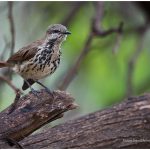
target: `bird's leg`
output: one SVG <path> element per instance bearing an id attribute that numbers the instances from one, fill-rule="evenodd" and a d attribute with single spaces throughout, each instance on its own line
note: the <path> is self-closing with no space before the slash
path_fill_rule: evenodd
<path id="1" fill-rule="evenodd" d="M 37 96 L 38 91 L 34 90 L 31 86 L 29 82 L 26 80 L 24 80 L 28 85 L 32 93 L 39 98 L 38 94 Z"/>
<path id="2" fill-rule="evenodd" d="M 51 95 L 53 96 L 53 95 L 50 89 L 49 89 L 44 85 L 40 82 L 38 81 L 34 81 L 37 83 L 43 87 L 44 87 L 47 92 Z"/>

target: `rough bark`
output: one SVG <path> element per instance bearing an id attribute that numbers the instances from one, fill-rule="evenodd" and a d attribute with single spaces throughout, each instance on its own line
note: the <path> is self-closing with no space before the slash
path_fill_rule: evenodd
<path id="1" fill-rule="evenodd" d="M 72 120 L 68 122 L 46 130 L 45 132 L 29 136 L 19 143 L 26 148 L 150 148 L 150 95 L 147 95 L 136 97 L 131 98 L 111 108 L 108 108 L 104 110 L 89 114 L 78 119 Z"/>
<path id="2" fill-rule="evenodd" d="M 32 135 L 28 136 L 22 140 L 22 136 L 19 139 L 16 135 L 17 131 L 22 132 L 16 125 L 21 123 L 16 121 L 17 119 L 10 118 L 6 119 L 2 118 L 2 114 L 6 118 L 6 110 L 0 115 L 1 119 L 5 120 L 5 126 L 9 124 L 8 130 L 6 131 L 2 122 L 0 130 L 1 135 L 6 132 L 14 138 L 14 136 L 17 141 L 21 140 L 19 143 L 21 145 L 25 148 L 150 148 L 150 94 L 145 94 L 144 96 L 132 97 L 110 108 L 92 113 L 77 119 L 71 120 L 63 124 L 56 126 L 52 128 L 47 128 L 39 133 L 36 133 Z M 41 126 L 42 126 L 40 122 L 43 116 L 37 115 L 38 117 L 33 120 Z M 3 148 L 10 148 L 10 146 L 5 142 L 0 142 L 0 146 Z M 21 125 L 25 127 L 27 123 L 29 125 L 31 121 L 29 119 Z M 72 106 L 72 98 L 69 97 L 69 106 Z M 58 98 L 58 103 L 54 106 L 58 106 L 59 102 L 64 98 Z M 26 114 L 27 113 L 23 112 L 21 117 L 25 118 Z M 66 106 L 65 100 L 61 106 L 62 108 Z M 45 106 L 40 106 L 40 110 L 45 109 Z M 11 116 L 12 117 L 18 112 L 19 115 L 20 105 L 18 111 L 13 113 L 16 113 Z M 15 128 L 16 133 L 10 134 L 12 130 L 14 131 Z M 29 103 L 26 101 L 22 102 L 27 105 Z M 31 116 L 30 113 L 34 112 L 33 110 L 27 115 Z M 51 107 L 45 110 L 53 109 Z M 39 122 L 35 119 L 39 118 Z M 37 106 L 39 104 L 39 100 L 38 102 Z M 30 129 L 33 127 L 31 125 Z M 52 120 L 53 116 L 50 120 Z"/>
<path id="3" fill-rule="evenodd" d="M 34 94 L 30 93 L 27 95 L 21 98 L 16 105 L 16 109 L 13 112 L 9 113 L 10 107 L 4 110 L 4 111 L 0 113 L 0 148 L 10 148 L 10 147 L 6 139 L 10 139 L 14 141 L 14 142 L 22 140 L 24 138 L 39 128 L 47 123 L 62 117 L 64 112 L 72 109 L 76 108 L 77 104 L 73 103 L 74 99 L 68 94 L 64 92 L 57 91 L 53 92 L 53 95 L 51 95 L 42 89 L 36 96 Z"/>

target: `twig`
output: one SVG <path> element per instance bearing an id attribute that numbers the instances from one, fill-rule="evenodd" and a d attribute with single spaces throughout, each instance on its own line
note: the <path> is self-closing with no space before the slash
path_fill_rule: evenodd
<path id="1" fill-rule="evenodd" d="M 115 54 L 118 52 L 122 39 L 122 37 L 123 35 L 122 32 L 118 33 L 118 36 L 117 34 L 115 44 L 112 50 L 112 53 Z"/>
<path id="2" fill-rule="evenodd" d="M 14 53 L 15 39 L 15 29 L 14 25 L 13 12 L 13 3 L 14 2 L 10 1 L 8 3 L 8 17 L 10 26 L 11 40 L 11 45 L 10 56 Z M 12 77 L 12 73 L 10 73 L 10 79 Z"/>
<path id="3" fill-rule="evenodd" d="M 13 103 L 12 104 L 9 110 L 8 114 L 12 113 L 15 109 L 17 104 L 17 103 L 21 96 L 21 94 L 23 94 L 21 90 L 19 89 L 14 85 L 12 83 L 9 79 L 3 76 L 0 76 L 0 80 L 1 80 L 7 83 L 15 92 L 16 96 Z"/>
<path id="4" fill-rule="evenodd" d="M 100 1 L 96 3 L 95 4 L 95 16 L 93 18 L 92 26 L 92 30 L 95 36 L 105 37 L 106 36 L 116 32 L 118 33 L 122 33 L 123 29 L 123 22 L 120 23 L 118 27 L 109 29 L 104 31 L 101 26 L 101 24 L 103 17 L 102 19 L 104 12 L 104 2 Z"/>
<path id="5" fill-rule="evenodd" d="M 3 76 L 0 76 L 0 80 L 2 80 L 6 82 L 14 91 L 16 95 L 16 96 L 13 103 L 12 104 L 9 110 L 8 114 L 12 113 L 15 109 L 18 102 L 21 96 L 22 93 L 23 95 L 23 92 L 14 85 L 13 84 L 9 79 Z"/>
<path id="6" fill-rule="evenodd" d="M 127 85 L 126 96 L 128 97 L 132 95 L 133 93 L 133 85 L 132 80 L 133 82 L 132 78 L 133 80 L 133 75 L 136 63 L 143 49 L 143 45 L 145 38 L 145 34 L 147 30 L 148 26 L 147 24 L 147 27 L 142 31 L 144 32 L 140 32 L 139 35 L 139 40 L 137 48 L 133 54 L 132 55 L 128 62 L 127 75 Z"/>
<path id="7" fill-rule="evenodd" d="M 16 94 L 19 93 L 23 93 L 19 90 L 21 89 L 18 89 L 17 86 L 16 88 L 14 84 L 13 86 L 13 84 L 10 80 L 3 76 L 0 76 L 0 80 L 2 80 L 6 82 L 15 92 Z"/>
<path id="8" fill-rule="evenodd" d="M 11 2 L 8 2 L 8 17 L 10 25 L 11 38 L 11 42 L 8 42 L 4 36 L 4 38 L 5 46 L 2 53 L 1 52 L 0 60 L 2 60 L 4 56 L 4 55 L 6 52 L 9 46 L 11 48 L 10 55 L 12 55 L 13 54 L 15 42 L 14 43 L 15 39 L 15 33 L 14 24 L 12 12 L 13 10 L 13 2 L 9 1 Z M 6 69 L 5 71 L 4 69 L 3 76 L 8 76 L 8 73 L 10 78 L 11 78 L 11 74 L 12 74 L 10 70 L 8 69 Z M 0 86 L 2 86 L 3 82 L 0 82 Z M 3 79 L 2 81 L 4 81 Z"/>
<path id="9" fill-rule="evenodd" d="M 93 31 L 96 37 L 97 36 L 104 37 L 113 33 L 118 33 L 122 32 L 123 24 L 123 22 L 121 22 L 118 27 L 109 29 L 105 31 L 99 30 L 101 29 L 93 28 Z"/>
<path id="10" fill-rule="evenodd" d="M 115 32 L 117 33 L 121 33 L 122 32 L 123 24 L 124 23 L 120 23 L 118 27 L 116 28 L 112 28 L 108 30 L 104 31 L 102 30 L 101 25 L 101 24 L 103 13 L 104 2 L 100 1 L 101 2 L 96 2 L 95 7 L 95 14 L 92 21 L 90 33 L 87 39 L 83 49 L 80 54 L 77 60 L 71 68 L 67 73 L 63 81 L 58 87 L 59 89 L 64 90 L 65 90 L 74 78 L 77 73 L 78 70 L 82 62 L 87 54 L 90 50 L 90 48 L 92 41 L 94 37 L 101 37 L 101 38 L 106 36 Z"/>
<path id="11" fill-rule="evenodd" d="M 11 81 L 7 78 L 2 76 L 0 76 L 0 80 L 3 80 L 4 81 L 15 91 L 16 95 L 16 96 L 13 103 L 12 104 L 9 110 L 8 114 L 12 113 L 16 107 L 16 105 L 21 96 L 22 92 L 21 90 L 15 87 L 15 85 L 13 85 Z"/>
<path id="12" fill-rule="evenodd" d="M 109 29 L 104 31 L 101 26 L 101 23 L 103 18 L 104 10 L 104 2 L 100 1 L 96 3 L 95 4 L 95 16 L 93 18 L 92 26 L 92 30 L 95 36 L 97 36 L 104 37 L 113 33 L 122 33 L 123 31 L 123 22 L 122 22 L 117 26 L 119 27 Z"/>
<path id="13" fill-rule="evenodd" d="M 14 2 L 10 1 L 8 3 L 8 17 L 10 25 L 11 39 L 11 51 L 10 55 L 12 55 L 14 53 L 15 39 L 15 30 L 14 25 L 13 12 L 13 3 Z"/>
<path id="14" fill-rule="evenodd" d="M 3 40 L 5 44 L 3 49 L 0 55 L 0 60 L 3 60 L 5 54 L 10 47 L 10 43 L 5 36 L 3 36 Z"/>
<path id="15" fill-rule="evenodd" d="M 104 2 L 100 1 L 102 2 L 99 2 L 93 3 L 95 8 L 95 15 L 93 17 L 92 26 L 93 30 L 99 31 L 99 29 L 100 31 L 102 27 L 101 26 L 101 22 L 103 18 L 104 10 Z"/>

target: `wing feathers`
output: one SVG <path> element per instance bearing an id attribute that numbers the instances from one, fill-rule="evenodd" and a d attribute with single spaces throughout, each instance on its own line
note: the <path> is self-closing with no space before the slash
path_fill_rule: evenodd
<path id="1" fill-rule="evenodd" d="M 7 62 L 11 63 L 10 62 L 16 63 L 17 62 L 21 62 L 31 59 L 33 56 L 34 58 L 34 56 L 38 50 L 38 48 L 43 42 L 43 40 L 39 40 L 35 42 L 34 42 L 31 44 L 25 47 L 24 47 L 17 52 L 8 59 Z"/>

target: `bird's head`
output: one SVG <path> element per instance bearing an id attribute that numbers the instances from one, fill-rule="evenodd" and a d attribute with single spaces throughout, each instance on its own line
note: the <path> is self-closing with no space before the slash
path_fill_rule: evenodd
<path id="1" fill-rule="evenodd" d="M 49 40 L 53 40 L 59 43 L 63 42 L 66 38 L 67 36 L 67 35 L 71 34 L 67 29 L 66 27 L 60 24 L 54 24 L 49 26 L 47 31 L 46 34 L 46 38 Z"/>

